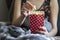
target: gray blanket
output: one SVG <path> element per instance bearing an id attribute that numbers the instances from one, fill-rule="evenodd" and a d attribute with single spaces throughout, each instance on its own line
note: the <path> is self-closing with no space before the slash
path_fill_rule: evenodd
<path id="1" fill-rule="evenodd" d="M 55 40 L 53 37 L 49 37 L 45 35 L 39 34 L 31 34 L 29 29 L 29 31 L 24 31 L 22 28 L 10 25 L 11 26 L 1 26 L 0 29 L 0 40 Z"/>

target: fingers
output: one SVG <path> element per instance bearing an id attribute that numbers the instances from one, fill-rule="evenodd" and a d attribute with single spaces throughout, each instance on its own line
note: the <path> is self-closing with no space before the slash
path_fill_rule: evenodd
<path id="1" fill-rule="evenodd" d="M 48 33 L 47 29 L 45 28 L 47 27 L 39 27 L 45 30 L 44 34 L 47 35 Z M 41 31 L 42 33 L 44 32 L 42 31 Z"/>
<path id="2" fill-rule="evenodd" d="M 44 27 L 40 27 L 39 29 L 40 31 L 44 31 L 45 33 L 46 29 Z"/>
<path id="3" fill-rule="evenodd" d="M 48 34 L 48 32 L 46 28 L 47 27 L 40 27 L 40 31 L 38 30 L 36 30 L 36 33 L 40 34 L 44 34 L 44 35 Z"/>
<path id="4" fill-rule="evenodd" d="M 25 16 L 28 16 L 29 15 L 26 10 L 24 13 Z"/>
<path id="5" fill-rule="evenodd" d="M 30 10 L 34 10 L 32 9 L 37 8 L 28 1 L 24 3 L 23 4 L 22 6 L 23 10 L 29 11 Z"/>
<path id="6" fill-rule="evenodd" d="M 39 28 L 43 31 L 47 31 L 46 27 L 45 28 L 44 26 Z"/>
<path id="7" fill-rule="evenodd" d="M 29 11 L 29 6 L 28 8 L 29 5 L 25 3 L 23 3 L 22 8 L 23 11 Z"/>
<path id="8" fill-rule="evenodd" d="M 23 15 L 28 16 L 28 11 L 29 11 L 26 7 L 25 3 L 23 3 L 22 7 L 22 11 L 21 9 Z"/>
<path id="9" fill-rule="evenodd" d="M 28 10 L 25 6 L 24 4 L 22 7 L 22 11 L 28 11 Z"/>
<path id="10" fill-rule="evenodd" d="M 44 31 L 40 31 L 36 30 L 36 33 L 40 34 L 44 34 Z"/>

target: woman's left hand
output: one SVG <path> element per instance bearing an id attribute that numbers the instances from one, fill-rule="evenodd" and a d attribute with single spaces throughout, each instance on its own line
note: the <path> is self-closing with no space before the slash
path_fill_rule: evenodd
<path id="1" fill-rule="evenodd" d="M 40 31 L 37 30 L 36 32 L 40 34 L 42 34 L 47 35 L 48 33 L 47 29 L 45 28 L 47 27 L 40 27 Z"/>

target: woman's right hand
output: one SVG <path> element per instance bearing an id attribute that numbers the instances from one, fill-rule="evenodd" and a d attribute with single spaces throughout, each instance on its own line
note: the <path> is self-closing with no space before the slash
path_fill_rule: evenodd
<path id="1" fill-rule="evenodd" d="M 33 10 L 35 10 L 36 6 L 35 8 L 35 4 L 34 6 L 31 2 L 27 1 L 24 3 L 23 2 L 22 9 L 26 11 Z"/>
<path id="2" fill-rule="evenodd" d="M 22 6 L 22 11 L 28 11 L 28 8 L 27 10 L 26 6 L 24 2 Z"/>
<path id="3" fill-rule="evenodd" d="M 25 16 L 29 15 L 28 12 L 36 9 L 35 6 L 28 1 L 24 3 L 23 3 L 22 7 L 22 11 Z"/>
<path id="4" fill-rule="evenodd" d="M 26 8 L 25 3 L 23 3 L 22 8 L 22 13 L 24 16 L 28 16 L 28 11 L 30 11 Z"/>
<path id="5" fill-rule="evenodd" d="M 29 14 L 27 11 L 24 11 L 23 14 L 26 18 Z"/>

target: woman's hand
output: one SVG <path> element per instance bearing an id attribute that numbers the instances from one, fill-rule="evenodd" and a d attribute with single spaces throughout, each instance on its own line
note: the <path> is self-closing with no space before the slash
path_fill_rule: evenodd
<path id="1" fill-rule="evenodd" d="M 28 8 L 27 10 L 26 6 L 24 2 L 22 6 L 22 11 L 28 11 Z"/>
<path id="2" fill-rule="evenodd" d="M 40 34 L 42 34 L 47 35 L 48 33 L 47 29 L 45 28 L 47 27 L 40 27 L 40 31 L 37 30 L 36 32 Z"/>
<path id="3" fill-rule="evenodd" d="M 27 11 L 24 11 L 23 14 L 26 18 L 29 14 Z"/>
<path id="4" fill-rule="evenodd" d="M 26 11 L 36 10 L 36 6 L 31 3 L 32 2 L 26 1 L 24 4 L 23 2 L 22 9 Z"/>
<path id="5" fill-rule="evenodd" d="M 27 2 L 23 3 L 22 7 L 22 11 L 25 16 L 28 16 L 30 14 L 28 12 L 33 10 L 37 10 L 36 9 L 35 5 L 31 4 L 28 0 Z"/>
<path id="6" fill-rule="evenodd" d="M 28 16 L 28 11 L 30 11 L 26 8 L 25 3 L 23 3 L 22 8 L 22 13 L 24 16 Z"/>

